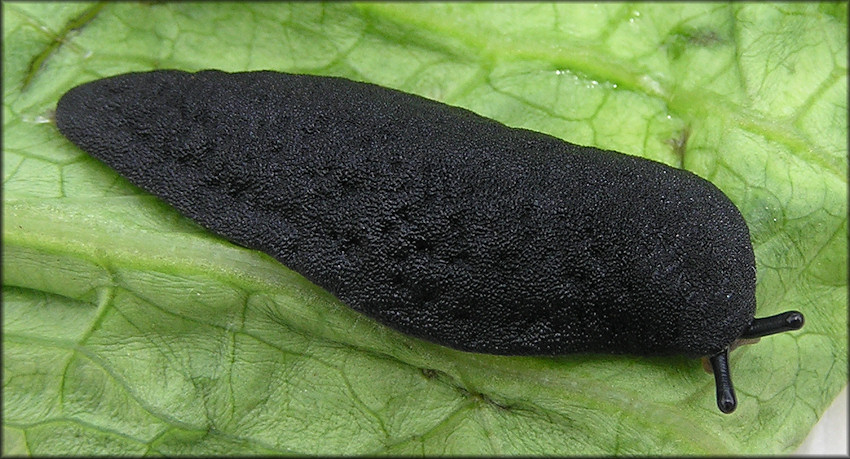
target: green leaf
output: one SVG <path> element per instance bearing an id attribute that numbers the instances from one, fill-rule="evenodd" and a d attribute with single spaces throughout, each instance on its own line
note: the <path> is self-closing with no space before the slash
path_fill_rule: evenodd
<path id="1" fill-rule="evenodd" d="M 847 380 L 847 8 L 837 3 L 725 4 L 519 4 L 105 3 L 3 3 L 3 125 L 3 453 L 8 454 L 497 454 L 768 454 L 793 451 Z M 208 233 L 70 144 L 49 120 L 57 99 L 72 86 L 100 77 L 155 68 L 246 70 L 258 69 L 340 76 L 381 84 L 464 107 L 511 125 L 542 131 L 575 143 L 612 149 L 684 167 L 714 182 L 739 206 L 750 227 L 757 256 L 759 317 L 794 308 L 805 312 L 805 329 L 771 337 L 732 352 L 731 364 L 740 404 L 734 415 L 723 415 L 715 407 L 713 381 L 697 361 L 681 358 L 637 358 L 625 356 L 501 357 L 459 352 L 401 335 L 360 315 L 266 255 L 241 248 Z"/>

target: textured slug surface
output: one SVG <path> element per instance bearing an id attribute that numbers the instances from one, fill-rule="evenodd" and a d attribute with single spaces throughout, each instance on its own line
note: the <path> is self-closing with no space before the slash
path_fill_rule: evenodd
<path id="1" fill-rule="evenodd" d="M 755 268 L 749 233 L 740 212 L 715 186 L 691 173 L 648 160 L 574 145 L 540 133 L 510 128 L 469 111 L 373 85 L 336 78 L 261 72 L 248 73 L 156 71 L 105 78 L 70 90 L 57 104 L 56 123 L 65 136 L 146 190 L 160 196 L 200 224 L 241 245 L 262 250 L 334 294 L 349 306 L 401 331 L 459 349 L 488 353 L 553 355 L 582 352 L 707 355 L 726 347 L 746 328 L 755 311 Z"/>

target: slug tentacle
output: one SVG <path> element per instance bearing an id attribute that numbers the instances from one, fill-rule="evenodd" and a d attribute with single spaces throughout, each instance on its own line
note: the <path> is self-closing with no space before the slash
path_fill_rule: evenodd
<path id="1" fill-rule="evenodd" d="M 804 324 L 804 316 L 799 311 L 788 311 L 776 315 L 762 318 L 754 318 L 749 327 L 743 333 L 740 338 L 746 339 L 757 338 L 783 332 L 797 330 L 801 328 Z"/>
<path id="2" fill-rule="evenodd" d="M 749 326 L 742 334 L 739 340 L 750 340 L 778 333 L 800 329 L 804 324 L 804 318 L 801 312 L 795 311 L 787 311 L 776 315 L 762 318 L 754 318 Z M 708 358 L 715 378 L 717 405 L 723 413 L 730 414 L 737 408 L 737 402 L 730 374 L 728 358 L 729 350 L 728 346 L 722 351 Z"/>
<path id="3" fill-rule="evenodd" d="M 722 412 L 728 414 L 733 412 L 737 406 L 737 402 L 730 374 L 730 370 L 728 360 L 728 348 L 710 357 L 710 360 L 715 378 L 717 405 Z"/>

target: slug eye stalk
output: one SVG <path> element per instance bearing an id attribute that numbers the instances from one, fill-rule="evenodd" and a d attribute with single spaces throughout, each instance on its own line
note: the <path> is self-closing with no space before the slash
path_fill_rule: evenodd
<path id="1" fill-rule="evenodd" d="M 737 401 L 731 379 L 728 358 L 728 348 L 709 358 L 715 378 L 717 405 L 722 412 L 728 414 L 733 412 L 737 406 Z"/>
<path id="2" fill-rule="evenodd" d="M 741 335 L 740 339 L 752 339 L 788 331 L 799 330 L 804 324 L 804 318 L 801 312 L 795 311 L 788 311 L 777 315 L 761 318 L 754 318 L 749 326 Z M 728 359 L 729 347 L 709 358 L 715 379 L 717 406 L 723 413 L 730 414 L 737 408 L 737 401 L 731 379 Z"/>
<path id="3" fill-rule="evenodd" d="M 761 318 L 754 318 L 750 325 L 740 337 L 746 339 L 757 338 L 783 332 L 797 330 L 801 328 L 804 324 L 804 317 L 799 311 L 788 311 L 777 315 Z"/>

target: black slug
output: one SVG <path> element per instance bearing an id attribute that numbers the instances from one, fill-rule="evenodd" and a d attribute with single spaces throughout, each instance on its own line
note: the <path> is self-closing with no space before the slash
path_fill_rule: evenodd
<path id="1" fill-rule="evenodd" d="M 58 103 L 55 118 L 58 130 L 75 144 L 208 229 L 240 245 L 264 251 L 333 294 L 350 307 L 404 333 L 460 350 L 504 355 L 558 355 L 576 353 L 708 356 L 714 369 L 719 409 L 729 413 L 737 403 L 729 375 L 728 350 L 736 340 L 801 328 L 804 316 L 795 311 L 755 320 L 755 260 L 747 226 L 739 210 L 716 186 L 692 173 L 638 157 L 576 145 L 536 132 L 507 126 L 465 110 L 395 90 L 340 78 L 288 74 L 268 71 L 236 73 L 164 70 L 120 75 L 83 84 L 68 91 Z"/>

